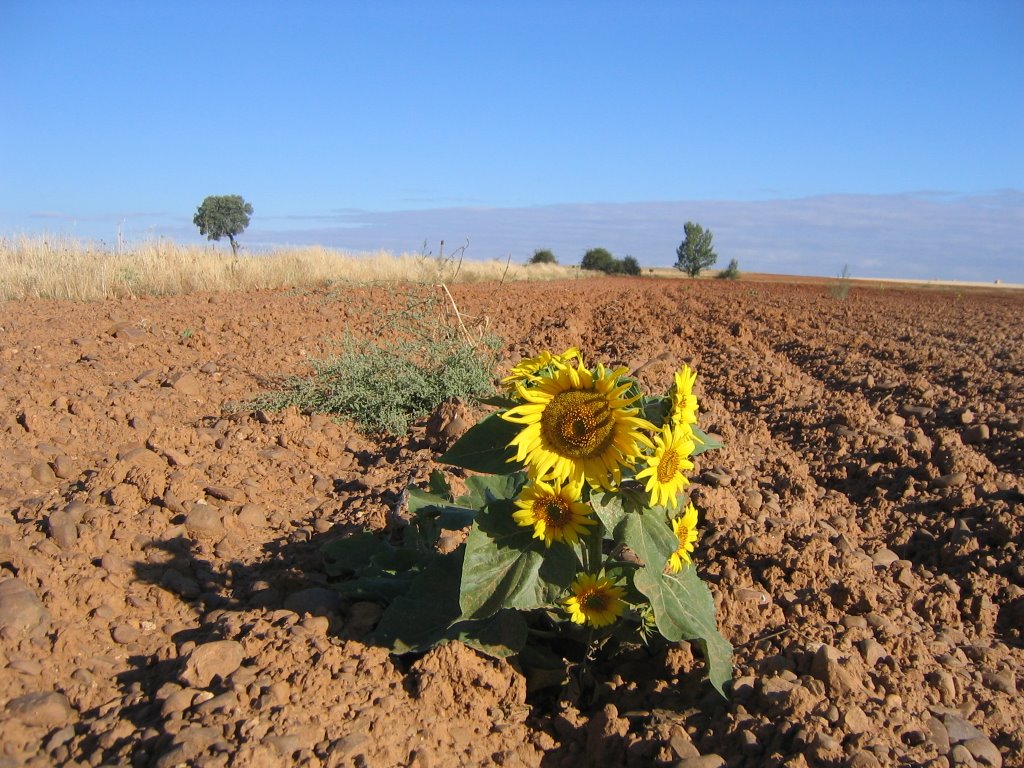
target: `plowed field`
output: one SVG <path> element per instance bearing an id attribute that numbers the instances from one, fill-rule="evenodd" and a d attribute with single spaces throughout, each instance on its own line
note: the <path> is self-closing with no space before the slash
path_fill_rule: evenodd
<path id="1" fill-rule="evenodd" d="M 505 370 L 521 357 L 578 346 L 589 361 L 629 365 L 649 391 L 664 391 L 681 362 L 697 368 L 702 428 L 724 438 L 725 449 L 699 456 L 693 495 L 702 516 L 696 563 L 714 591 L 722 633 L 736 648 L 735 690 L 726 702 L 705 682 L 697 649 L 635 654 L 595 673 L 594 685 L 529 696 L 520 672 L 454 643 L 416 659 L 396 658 L 365 640 L 381 611 L 375 604 L 340 601 L 319 559 L 322 544 L 357 528 L 385 529 L 408 482 L 424 483 L 456 414 L 418 423 L 405 438 L 372 439 L 317 413 L 236 411 L 228 407 L 274 387 L 279 377 L 309 372 L 308 358 L 326 356 L 343 331 L 380 335 L 380 316 L 401 289 L 393 287 L 322 293 L 268 292 L 80 303 L 34 301 L 0 304 L 0 765 L 393 766 L 1024 766 L 1024 520 L 1024 295 L 1016 292 L 855 288 L 841 301 L 820 284 L 624 279 L 593 280 L 452 287 L 459 309 L 503 338 Z"/>

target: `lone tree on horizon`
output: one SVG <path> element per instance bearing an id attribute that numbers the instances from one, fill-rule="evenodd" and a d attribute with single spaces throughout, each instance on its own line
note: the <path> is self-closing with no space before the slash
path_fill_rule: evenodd
<path id="1" fill-rule="evenodd" d="M 712 266 L 717 260 L 717 256 L 712 247 L 712 231 L 703 229 L 700 225 L 693 222 L 687 222 L 684 226 L 684 239 L 677 249 L 677 259 L 676 268 L 687 273 L 692 278 L 697 277 L 702 269 Z"/>
<path id="2" fill-rule="evenodd" d="M 252 205 L 244 200 L 240 195 L 215 195 L 206 197 L 197 210 L 193 220 L 194 224 L 198 227 L 201 235 L 206 235 L 208 239 L 218 241 L 225 236 L 229 239 L 233 254 L 237 256 L 238 245 L 235 238 L 243 232 L 249 224 L 253 209 Z"/>

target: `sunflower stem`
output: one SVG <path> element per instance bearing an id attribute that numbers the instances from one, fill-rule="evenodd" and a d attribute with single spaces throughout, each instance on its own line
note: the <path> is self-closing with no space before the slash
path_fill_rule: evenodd
<path id="1" fill-rule="evenodd" d="M 590 531 L 585 539 L 583 548 L 584 558 L 584 567 L 586 572 L 590 574 L 596 574 L 599 569 L 598 567 L 601 563 L 602 553 L 601 549 L 603 537 L 596 531 Z"/>

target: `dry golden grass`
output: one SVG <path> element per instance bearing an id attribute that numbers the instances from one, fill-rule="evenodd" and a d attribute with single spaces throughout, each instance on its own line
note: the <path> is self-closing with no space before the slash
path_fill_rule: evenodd
<path id="1" fill-rule="evenodd" d="M 178 295 L 195 292 L 212 292 L 288 288 L 314 290 L 340 284 L 362 284 L 378 282 L 453 283 L 498 280 L 512 281 L 561 279 L 579 274 L 577 269 L 555 265 L 516 265 L 503 262 L 443 259 L 412 254 L 394 255 L 383 251 L 367 254 L 356 254 L 320 247 L 288 248 L 264 254 L 235 257 L 212 246 L 181 245 L 162 239 L 144 243 L 119 253 L 85 242 L 58 236 L 0 238 L 0 301 L 36 298 L 94 300 L 117 297 Z"/>

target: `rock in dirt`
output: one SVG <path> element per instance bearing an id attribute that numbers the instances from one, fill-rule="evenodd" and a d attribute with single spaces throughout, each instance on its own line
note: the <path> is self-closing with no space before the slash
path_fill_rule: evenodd
<path id="1" fill-rule="evenodd" d="M 198 396 L 202 394 L 202 386 L 198 379 L 195 375 L 187 372 L 174 375 L 167 380 L 165 386 L 171 387 L 177 391 L 189 396 Z"/>
<path id="2" fill-rule="evenodd" d="M 8 629 L 19 635 L 38 636 L 45 634 L 50 629 L 51 619 L 50 613 L 33 591 L 16 578 L 0 582 L 0 629 Z"/>
<path id="3" fill-rule="evenodd" d="M 948 713 L 943 716 L 943 723 L 946 729 L 950 743 L 956 744 L 973 738 L 984 737 L 984 734 L 975 726 L 968 721 L 958 715 Z"/>
<path id="4" fill-rule="evenodd" d="M 699 751 L 693 743 L 691 738 L 684 728 L 678 725 L 674 725 L 670 731 L 669 745 L 671 749 L 679 759 L 691 759 L 700 757 Z"/>
<path id="5" fill-rule="evenodd" d="M 962 437 L 963 444 L 978 444 L 987 441 L 990 437 L 990 427 L 986 424 L 974 424 L 963 430 Z"/>
<path id="6" fill-rule="evenodd" d="M 861 689 L 861 684 L 854 672 L 846 668 L 842 662 L 844 660 L 840 652 L 835 648 L 826 644 L 822 644 L 815 653 L 811 666 L 811 674 L 826 685 L 834 696 L 847 696 Z"/>
<path id="7" fill-rule="evenodd" d="M 725 760 L 721 756 L 712 753 L 707 755 L 685 758 L 675 763 L 672 768 L 725 768 L 726 764 Z"/>
<path id="8" fill-rule="evenodd" d="M 74 712 L 65 694 L 50 691 L 48 692 L 36 692 L 23 695 L 9 701 L 5 709 L 7 715 L 20 720 L 23 724 L 31 726 L 52 727 L 64 724 L 73 717 Z"/>
<path id="9" fill-rule="evenodd" d="M 336 590 L 320 587 L 312 587 L 289 594 L 284 601 L 284 608 L 299 614 L 311 614 L 315 616 L 325 616 L 338 613 L 341 608 L 341 597 Z"/>
<path id="10" fill-rule="evenodd" d="M 978 737 L 966 740 L 963 744 L 979 764 L 983 766 L 990 766 L 993 768 L 1001 768 L 1003 764 L 1003 758 L 997 747 L 986 737 Z"/>
<path id="11" fill-rule="evenodd" d="M 217 509 L 205 504 L 195 504 L 187 515 L 185 521 L 185 527 L 192 536 L 216 538 L 224 534 L 224 526 L 221 514 Z"/>
<path id="12" fill-rule="evenodd" d="M 871 751 L 862 750 L 853 754 L 845 764 L 847 768 L 880 768 L 881 764 L 876 756 Z"/>
<path id="13" fill-rule="evenodd" d="M 207 486 L 204 490 L 207 495 L 213 498 L 224 501 L 233 502 L 238 502 L 244 499 L 244 494 L 240 489 L 227 486 Z"/>
<path id="14" fill-rule="evenodd" d="M 427 420 L 425 436 L 428 443 L 436 449 L 443 450 L 448 448 L 472 426 L 472 420 L 464 403 L 457 398 L 439 404 Z"/>
<path id="15" fill-rule="evenodd" d="M 239 668 L 244 657 L 244 650 L 239 642 L 232 640 L 219 640 L 196 646 L 188 655 L 180 679 L 188 685 L 199 688 L 207 687 L 216 676 L 225 679 Z"/>
<path id="16" fill-rule="evenodd" d="M 948 753 L 950 749 L 950 740 L 948 732 L 942 721 L 935 717 L 927 719 L 926 726 L 928 733 L 927 737 L 939 754 L 944 755 Z"/>
<path id="17" fill-rule="evenodd" d="M 931 483 L 932 488 L 938 490 L 959 486 L 964 484 L 967 480 L 967 476 L 965 472 L 959 471 L 940 476 L 934 479 Z"/>
<path id="18" fill-rule="evenodd" d="M 63 549 L 69 549 L 74 546 L 78 538 L 78 526 L 74 516 L 65 510 L 56 510 L 47 517 L 47 528 L 52 539 Z"/>

